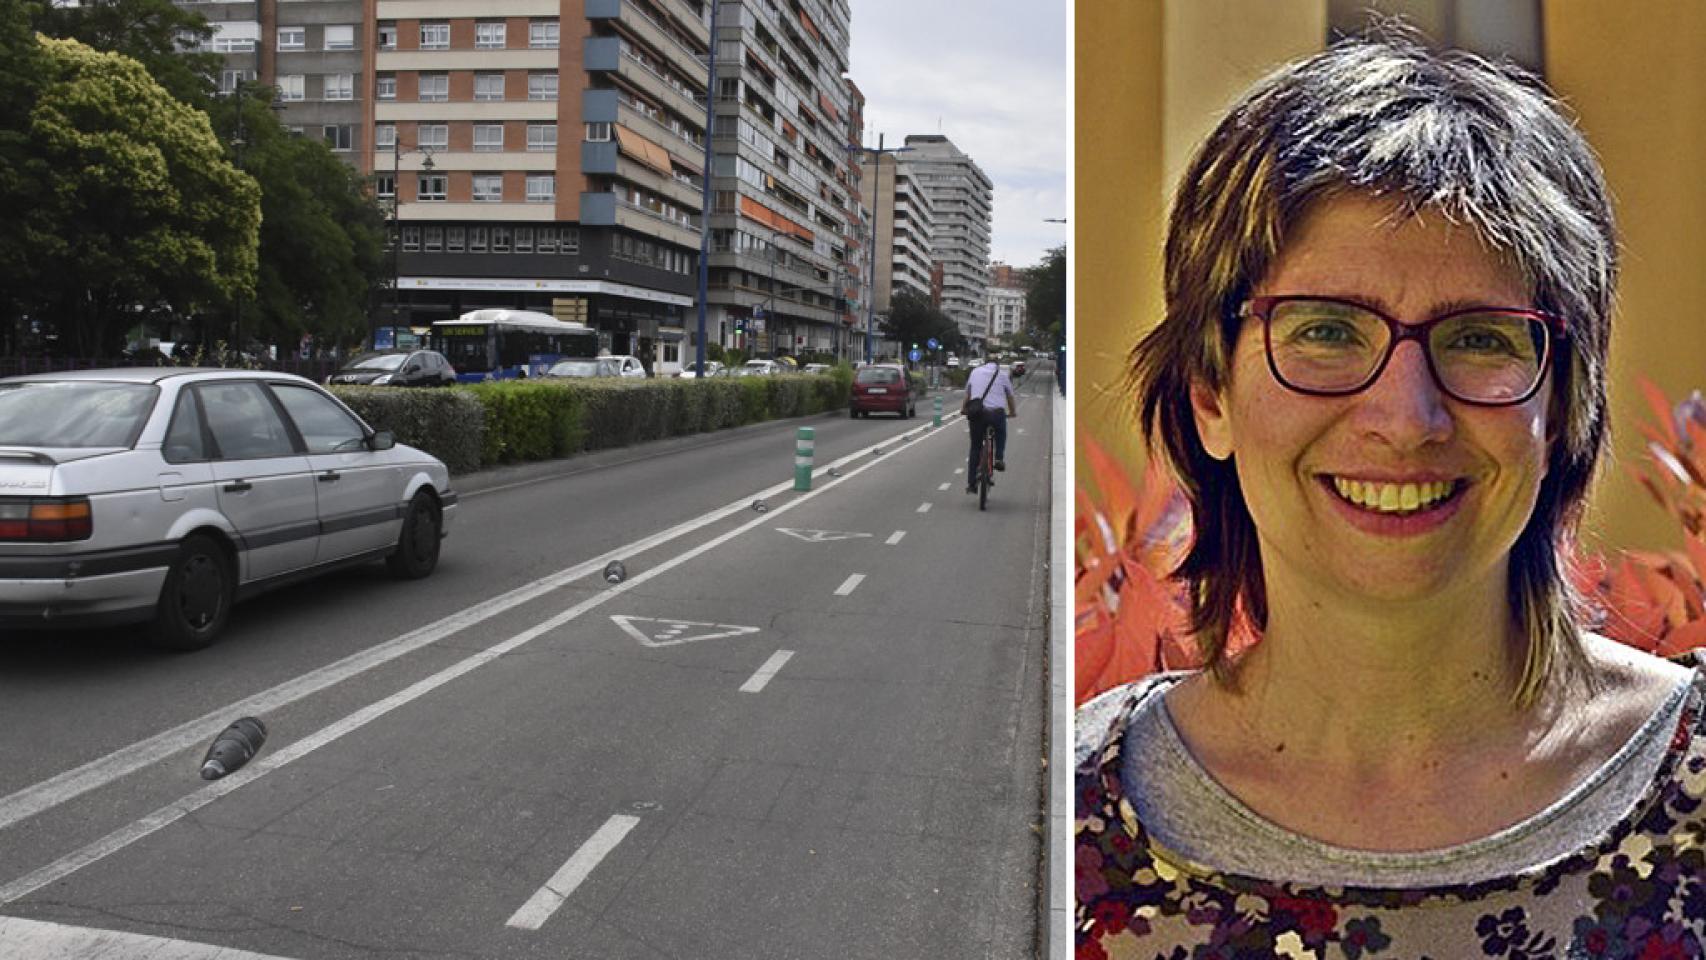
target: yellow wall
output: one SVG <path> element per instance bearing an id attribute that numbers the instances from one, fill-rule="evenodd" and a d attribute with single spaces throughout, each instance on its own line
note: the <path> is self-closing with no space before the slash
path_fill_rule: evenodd
<path id="1" fill-rule="evenodd" d="M 1074 332 L 1077 427 L 1135 466 L 1141 455 L 1133 441 L 1135 427 L 1119 387 L 1125 354 L 1161 310 L 1161 256 L 1167 203 L 1179 172 L 1231 99 L 1274 66 L 1320 49 L 1327 33 L 1325 0 L 1075 0 Z M 1626 476 L 1625 466 L 1644 460 L 1636 422 L 1646 414 L 1634 378 L 1647 375 L 1675 398 L 1706 385 L 1706 4 L 1697 0 L 1661 0 L 1637 5 L 1558 0 L 1544 4 L 1547 80 L 1579 113 L 1582 126 L 1604 161 L 1624 239 L 1624 269 L 1613 354 L 1612 422 L 1617 453 L 1595 498 L 1591 525 L 1602 547 L 1677 547 L 1677 527 Z"/>

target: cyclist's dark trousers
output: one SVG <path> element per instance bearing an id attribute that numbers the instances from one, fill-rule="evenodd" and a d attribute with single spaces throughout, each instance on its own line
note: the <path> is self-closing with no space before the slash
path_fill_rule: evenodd
<path id="1" fill-rule="evenodd" d="M 996 449 L 995 458 L 1004 461 L 1007 432 L 1006 427 L 1006 410 L 998 408 L 986 408 L 983 415 L 984 421 L 971 421 L 971 447 L 968 461 L 967 480 L 968 484 L 975 482 L 977 474 L 986 423 L 994 425 Z"/>

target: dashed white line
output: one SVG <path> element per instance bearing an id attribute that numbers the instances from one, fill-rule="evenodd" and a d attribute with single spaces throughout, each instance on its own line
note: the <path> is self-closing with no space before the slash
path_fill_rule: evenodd
<path id="1" fill-rule="evenodd" d="M 960 468 L 956 467 L 953 472 L 957 475 L 964 473 L 964 468 Z"/>
<path id="2" fill-rule="evenodd" d="M 538 930 L 598 865 L 639 822 L 639 817 L 618 814 L 611 817 L 569 859 L 505 924 L 511 928 Z"/>
<path id="3" fill-rule="evenodd" d="M 906 531 L 900 530 L 892 534 L 885 542 L 886 545 L 895 545 L 899 543 L 902 538 L 906 535 Z"/>
<path id="4" fill-rule="evenodd" d="M 919 513 L 928 513 L 932 507 L 932 502 L 923 502 L 918 508 L 916 512 Z"/>
<path id="5" fill-rule="evenodd" d="M 866 575 L 862 574 L 852 574 L 835 590 L 835 595 L 842 596 L 850 595 L 860 584 L 864 580 Z"/>
<path id="6" fill-rule="evenodd" d="M 939 485 L 938 490 L 941 491 L 946 491 L 950 489 L 951 484 L 946 482 Z"/>
<path id="7" fill-rule="evenodd" d="M 760 692 L 793 655 L 793 651 L 785 650 L 778 650 L 740 688 L 740 692 L 749 693 L 756 693 Z"/>

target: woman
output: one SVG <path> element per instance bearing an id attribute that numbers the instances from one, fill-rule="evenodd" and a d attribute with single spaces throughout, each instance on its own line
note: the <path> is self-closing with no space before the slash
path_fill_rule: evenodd
<path id="1" fill-rule="evenodd" d="M 1133 379 L 1150 447 L 1168 459 L 1191 504 L 1197 537 L 1176 575 L 1188 587 L 1204 671 L 1149 678 L 1092 700 L 1078 714 L 1077 950 L 1079 957 L 1387 957 L 1700 956 L 1706 920 L 1706 744 L 1700 671 L 1629 650 L 1581 629 L 1563 568 L 1605 438 L 1605 362 L 1616 273 L 1616 241 L 1602 173 L 1584 140 L 1530 76 L 1460 53 L 1434 54 L 1404 38 L 1346 43 L 1267 77 L 1234 107 L 1194 158 L 1175 201 L 1165 253 L 1166 318 L 1134 351 Z M 1261 640 L 1232 659 L 1227 639 L 1247 630 Z"/>

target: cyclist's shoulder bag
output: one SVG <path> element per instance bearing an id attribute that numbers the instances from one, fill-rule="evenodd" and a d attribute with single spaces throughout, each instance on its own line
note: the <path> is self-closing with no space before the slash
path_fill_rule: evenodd
<path id="1" fill-rule="evenodd" d="M 992 377 L 984 392 L 979 397 L 973 398 L 968 395 L 962 405 L 962 414 L 971 420 L 981 419 L 984 413 L 984 400 L 999 378 L 999 370 L 997 375 Z"/>

